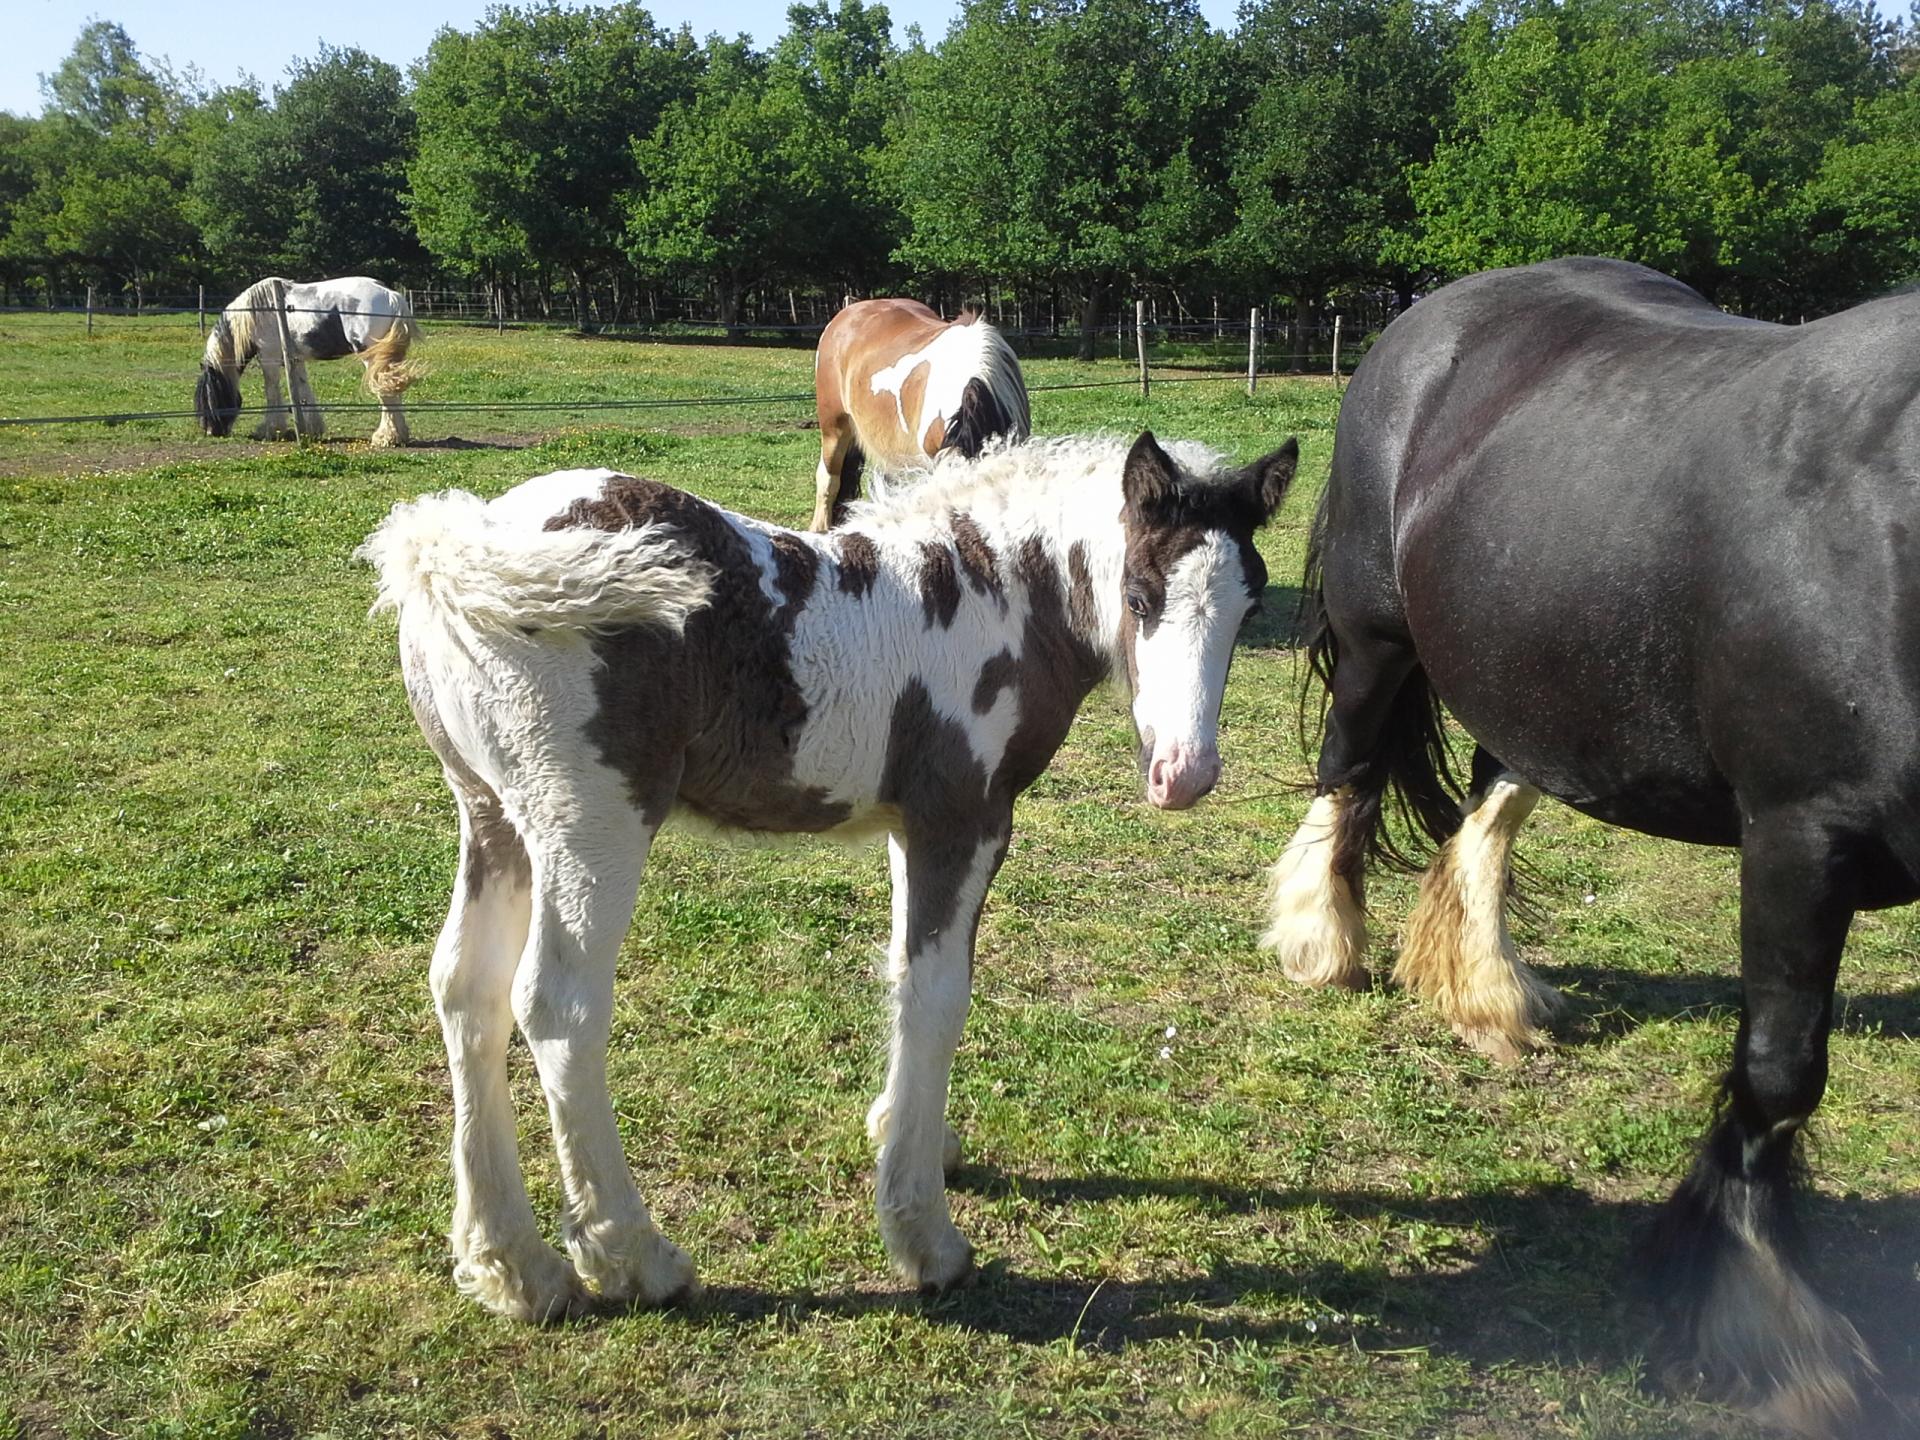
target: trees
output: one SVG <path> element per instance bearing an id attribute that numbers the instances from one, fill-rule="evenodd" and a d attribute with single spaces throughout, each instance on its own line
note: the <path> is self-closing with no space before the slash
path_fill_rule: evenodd
<path id="1" fill-rule="evenodd" d="M 1240 41 L 1251 97 L 1234 138 L 1231 182 L 1238 219 L 1215 251 L 1224 267 L 1255 289 L 1276 289 L 1292 295 L 1300 322 L 1338 287 L 1389 283 L 1408 304 L 1419 263 L 1407 244 L 1415 213 L 1406 178 L 1409 168 L 1430 158 L 1451 77 L 1448 52 L 1452 13 L 1421 0 L 1263 0 L 1243 12 Z M 1297 344 L 1304 345 L 1304 325 L 1298 325 Z"/>
<path id="2" fill-rule="evenodd" d="M 669 39 L 638 4 L 568 10 L 551 3 L 526 9 L 496 7 L 472 34 L 443 28 L 415 73 L 414 107 L 419 123 L 417 151 L 409 170 L 411 212 L 421 241 L 442 263 L 494 273 L 558 274 L 570 281 L 577 303 L 588 279 L 620 264 L 624 250 L 624 196 L 636 183 L 631 137 L 650 134 L 667 107 L 690 93 L 698 57 L 688 36 Z"/>
<path id="3" fill-rule="evenodd" d="M 1224 126 L 1221 50 L 1192 0 L 968 0 L 960 20 L 936 50 L 911 56 L 905 66 L 907 114 L 899 133 L 895 173 L 910 232 L 898 256 L 920 271 L 1063 284 L 1082 296 L 1081 354 L 1091 355 L 1095 330 L 1116 283 L 1186 266 L 1219 222 L 1211 148 Z"/>
<path id="4" fill-rule="evenodd" d="M 1850 122 L 1855 106 L 1890 85 L 1889 33 L 1858 6 L 1814 0 L 1708 9 L 1648 0 L 1577 0 L 1555 5 L 1528 2 L 1511 20 L 1490 2 L 1470 13 L 1460 51 L 1462 80 L 1453 121 L 1429 164 L 1415 169 L 1411 184 L 1423 231 L 1417 252 L 1445 275 L 1567 254 L 1598 253 L 1633 259 L 1673 273 L 1712 297 L 1752 310 L 1784 314 L 1832 291 L 1801 218 L 1800 196 Z"/>
<path id="5" fill-rule="evenodd" d="M 863 287 L 883 274 L 899 227 L 877 168 L 886 119 L 891 52 L 884 8 L 846 0 L 836 15 L 823 4 L 791 8 L 789 32 L 769 56 L 756 55 L 744 43 L 715 41 L 706 48 L 704 69 L 691 97 L 669 108 L 655 133 L 633 142 L 636 184 L 627 197 L 628 254 L 641 269 L 692 278 L 715 287 L 725 324 L 735 324 L 747 288 L 768 280 Z"/>
<path id="6" fill-rule="evenodd" d="M 315 58 L 297 62 L 268 107 L 252 89 L 232 89 L 212 98 L 217 111 L 196 151 L 191 208 L 214 265 L 232 276 L 280 273 L 303 277 L 369 272 L 391 280 L 419 272 L 425 256 L 404 209 L 405 167 L 413 146 L 413 119 L 399 70 L 358 50 L 323 47 Z"/>
<path id="7" fill-rule="evenodd" d="M 123 28 L 97 20 L 84 28 L 71 54 L 43 84 L 48 97 L 47 113 L 19 136 L 23 151 L 8 167 L 30 178 L 12 205 L 4 246 L 12 264 L 37 263 L 50 280 L 62 271 L 75 271 L 99 280 L 124 282 L 139 305 L 156 277 L 176 270 L 195 248 L 196 238 L 182 202 L 190 170 L 185 120 L 197 98 L 188 83 L 145 65 Z"/>

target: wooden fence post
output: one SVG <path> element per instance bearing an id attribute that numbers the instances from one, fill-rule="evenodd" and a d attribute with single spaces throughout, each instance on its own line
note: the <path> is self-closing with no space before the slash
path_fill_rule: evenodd
<path id="1" fill-rule="evenodd" d="M 306 433 L 304 408 L 300 403 L 294 383 L 294 374 L 290 335 L 285 306 L 284 283 L 276 278 L 272 287 L 272 305 L 277 335 L 280 345 L 282 378 L 286 386 L 288 402 L 292 410 L 297 442 L 304 444 Z"/>
<path id="2" fill-rule="evenodd" d="M 1140 394 L 1143 401 L 1148 398 L 1149 390 L 1148 364 L 1145 349 L 1145 300 L 1136 300 L 1136 341 L 1140 382 Z"/>
<path id="3" fill-rule="evenodd" d="M 198 315 L 199 331 L 204 340 L 206 329 L 204 291 L 204 284 L 198 286 Z"/>
<path id="4" fill-rule="evenodd" d="M 1342 322 L 1342 316 L 1337 312 L 1334 321 L 1332 348 L 1332 362 L 1331 371 L 1333 379 L 1338 382 L 1340 375 L 1340 357 Z"/>
<path id="5" fill-rule="evenodd" d="M 93 333 L 95 296 L 95 286 L 90 283 L 87 288 L 86 315 L 86 333 L 90 339 Z"/>
<path id="6" fill-rule="evenodd" d="M 1250 399 L 1255 395 L 1257 372 L 1257 358 L 1260 315 L 1259 307 L 1255 307 L 1250 311 L 1247 380 L 1247 392 Z"/>

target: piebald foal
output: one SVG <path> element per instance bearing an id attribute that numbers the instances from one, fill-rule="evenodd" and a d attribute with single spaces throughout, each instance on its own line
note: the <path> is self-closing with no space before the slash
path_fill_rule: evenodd
<path id="1" fill-rule="evenodd" d="M 380 570 L 379 605 L 397 607 L 402 668 L 416 718 L 441 762 L 461 813 L 461 871 L 431 970 L 455 1091 L 455 1282 L 494 1311 L 543 1321 L 601 1299 L 664 1303 L 695 1288 L 693 1264 L 653 1226 L 622 1153 L 605 1077 L 615 967 L 653 835 L 674 814 L 737 831 L 887 836 L 893 886 L 891 1050 L 884 1089 L 871 1108 L 880 1228 L 893 1265 L 909 1283 L 941 1289 L 969 1271 L 972 1250 L 951 1222 L 942 1173 L 956 1143 L 944 1123 L 951 1061 L 967 1014 L 974 938 L 985 893 L 1008 848 L 1014 798 L 1045 769 L 1090 688 L 1110 672 L 1130 689 L 1148 799 L 1165 809 L 1193 805 L 1218 780 L 1217 717 L 1237 631 L 1267 579 L 1252 538 L 1280 501 L 1296 467 L 1294 441 L 1240 472 L 1198 446 L 1162 447 L 1147 433 L 1131 447 L 1105 438 L 1055 440 L 938 466 L 929 484 L 893 502 L 868 506 L 832 537 L 790 533 L 652 482 L 597 469 L 539 476 L 489 503 L 455 490 L 398 506 L 363 549 Z M 517 1020 L 545 1087 L 566 1193 L 563 1256 L 541 1239 L 518 1165 L 504 1053 Z"/>

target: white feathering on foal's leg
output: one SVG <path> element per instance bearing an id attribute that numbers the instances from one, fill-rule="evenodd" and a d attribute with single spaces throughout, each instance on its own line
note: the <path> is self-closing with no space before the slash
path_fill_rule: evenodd
<path id="1" fill-rule="evenodd" d="M 1462 828 L 1441 849 L 1423 876 L 1419 898 L 1409 919 L 1394 975 L 1399 984 L 1434 1003 L 1464 1041 L 1493 1058 L 1508 1062 L 1546 1044 L 1541 1029 L 1558 1007 L 1560 997 L 1519 958 L 1506 923 L 1512 845 L 1541 793 L 1518 775 L 1506 772 L 1465 802 Z"/>
<path id="2" fill-rule="evenodd" d="M 1364 911 L 1352 879 L 1333 870 L 1341 811 L 1354 801 L 1350 787 L 1343 787 L 1316 797 L 1301 826 L 1269 873 L 1268 923 L 1259 943 L 1276 954 L 1288 979 L 1308 986 L 1362 988 L 1368 983 L 1364 965 L 1366 934 Z"/>

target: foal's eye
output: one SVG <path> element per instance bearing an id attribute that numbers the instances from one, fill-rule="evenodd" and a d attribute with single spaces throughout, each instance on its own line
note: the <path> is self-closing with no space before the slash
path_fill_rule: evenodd
<path id="1" fill-rule="evenodd" d="M 1138 591 L 1130 591 L 1126 594 L 1125 601 L 1128 610 L 1135 616 L 1143 619 L 1148 617 L 1150 613 L 1150 606 L 1144 594 Z"/>

